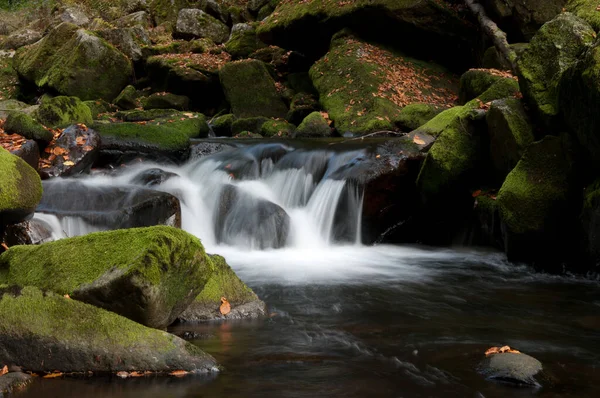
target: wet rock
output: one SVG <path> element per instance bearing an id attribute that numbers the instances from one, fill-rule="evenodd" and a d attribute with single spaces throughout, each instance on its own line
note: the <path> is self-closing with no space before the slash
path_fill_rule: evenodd
<path id="1" fill-rule="evenodd" d="M 326 138 L 332 136 L 332 130 L 327 122 L 320 112 L 313 112 L 306 117 L 298 127 L 295 132 L 294 137 L 297 138 Z"/>
<path id="2" fill-rule="evenodd" d="M 479 371 L 488 379 L 520 386 L 540 387 L 540 383 L 536 380 L 536 376 L 539 376 L 543 368 L 542 364 L 536 359 L 528 355 L 522 353 L 518 354 L 514 353 L 501 353 L 491 355 L 484 360 L 479 366 Z"/>
<path id="3" fill-rule="evenodd" d="M 10 225 L 6 227 L 2 241 L 6 243 L 10 247 L 17 245 L 35 245 L 53 241 L 55 240 L 51 226 L 43 220 L 34 217 L 33 219 L 16 224 Z"/>
<path id="4" fill-rule="evenodd" d="M 298 125 L 310 114 L 314 112 L 319 110 L 319 106 L 318 102 L 314 96 L 303 92 L 297 94 L 292 98 L 290 106 L 290 110 L 285 118 L 292 124 Z"/>
<path id="5" fill-rule="evenodd" d="M 43 178 L 48 178 L 60 176 L 70 176 L 89 172 L 98 155 L 100 147 L 100 135 L 95 131 L 82 125 L 73 125 L 64 130 L 60 136 L 55 141 L 52 146 L 47 148 L 53 152 L 44 152 L 41 163 L 40 174 Z"/>
<path id="6" fill-rule="evenodd" d="M 164 329 L 179 316 L 202 290 L 212 273 L 211 264 L 200 241 L 195 237 L 179 229 L 165 226 L 156 226 L 94 233 L 38 245 L 14 246 L 0 256 L 0 268 L 4 271 L 0 277 L 1 283 L 22 286 L 33 286 L 62 295 L 67 294 L 72 298 L 116 313 L 149 327 Z"/>
<path id="7" fill-rule="evenodd" d="M 600 181 L 596 181 L 585 189 L 581 219 L 584 231 L 584 237 L 586 252 L 589 263 L 590 271 L 597 272 L 600 266 Z"/>
<path id="8" fill-rule="evenodd" d="M 175 30 L 175 36 L 183 38 L 208 38 L 219 44 L 226 42 L 230 33 L 228 27 L 220 21 L 203 11 L 198 9 L 182 9 L 179 13 Z"/>
<path id="9" fill-rule="evenodd" d="M 20 289 L 4 290 L 0 302 L 0 331 L 4 341 L 0 349 L 0 363 L 17 363 L 25 370 L 35 372 L 86 372 L 149 371 L 168 373 L 175 369 L 199 372 L 217 371 L 215 359 L 195 346 L 173 335 L 159 330 L 148 328 L 116 314 L 96 307 L 49 292 L 44 293 L 32 286 Z"/>
<path id="10" fill-rule="evenodd" d="M 216 255 L 210 255 L 213 267 L 213 273 L 204 288 L 196 298 L 190 305 L 178 318 L 178 322 L 188 322 L 207 321 L 221 319 L 243 319 L 263 317 L 267 315 L 267 308 L 265 303 L 258 298 L 254 292 L 241 281 L 227 263 L 223 257 Z M 230 304 L 231 310 L 228 314 L 223 315 L 219 309 L 222 297 L 225 297 Z"/>
<path id="11" fill-rule="evenodd" d="M 260 61 L 254 60 L 244 60 L 237 62 L 228 64 L 222 67 L 219 72 L 220 80 L 227 99 L 231 107 L 233 114 L 240 118 L 263 117 L 284 118 L 288 110 L 276 89 L 275 84 L 264 64 Z"/>
<path id="12" fill-rule="evenodd" d="M 41 198 L 42 194 L 42 188 L 40 179 L 35 169 L 30 166 L 23 160 L 0 147 L 0 224 L 5 225 L 19 222 L 25 219 L 31 215 Z"/>
<path id="13" fill-rule="evenodd" d="M 190 159 L 197 159 L 203 157 L 208 156 L 219 153 L 225 151 L 230 150 L 236 146 L 233 145 L 221 143 L 205 142 L 201 142 L 203 143 L 196 144 L 191 147 Z"/>
<path id="14" fill-rule="evenodd" d="M 178 177 L 178 174 L 170 172 L 165 171 L 159 168 L 151 168 L 153 169 L 148 169 L 136 175 L 130 182 L 137 185 L 152 186 L 159 185 L 174 177 Z"/>
<path id="15" fill-rule="evenodd" d="M 39 147 L 36 141 L 30 140 L 26 140 L 18 149 L 14 149 L 10 151 L 10 153 L 22 159 L 33 168 L 37 171 L 39 166 L 40 152 Z"/>
<path id="16" fill-rule="evenodd" d="M 10 372 L 0 377 L 0 394 L 10 394 L 17 391 L 22 389 L 33 381 L 33 376 L 29 374 L 21 372 Z"/>
<path id="17" fill-rule="evenodd" d="M 177 198 L 167 193 L 143 188 L 129 187 L 97 187 L 71 181 L 50 180 L 44 183 L 44 194 L 36 211 L 55 215 L 61 218 L 67 216 L 80 218 L 92 225 L 107 229 L 133 228 L 157 225 L 167 225 L 177 227 L 181 226 L 180 204 Z"/>
<path id="18" fill-rule="evenodd" d="M 211 127 L 216 137 L 228 137 L 232 136 L 232 126 L 233 122 L 237 119 L 234 114 L 225 114 L 227 115 L 220 116 L 214 119 L 212 123 L 211 122 Z"/>
<path id="19" fill-rule="evenodd" d="M 279 248 L 285 245 L 289 233 L 290 219 L 284 209 L 277 205 L 264 199 L 257 198 L 232 185 L 226 185 L 222 190 L 217 211 L 215 225 L 215 235 L 218 242 L 233 245 L 256 249 Z"/>

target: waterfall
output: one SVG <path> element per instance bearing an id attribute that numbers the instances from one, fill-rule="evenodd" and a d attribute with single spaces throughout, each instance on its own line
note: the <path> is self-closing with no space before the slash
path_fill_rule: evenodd
<path id="1" fill-rule="evenodd" d="M 45 184 L 61 184 L 51 187 L 52 194 L 74 195 L 68 187 L 89 187 L 89 191 L 118 190 L 105 195 L 116 200 L 118 193 L 129 192 L 127 197 L 135 197 L 139 190 L 151 190 L 168 193 L 178 198 L 181 206 L 181 225 L 183 229 L 199 237 L 207 248 L 228 246 L 250 250 L 276 249 L 280 248 L 311 249 L 339 244 L 360 244 L 360 225 L 363 189 L 337 176 L 345 174 L 336 172 L 364 154 L 364 150 L 349 150 L 295 147 L 280 143 L 265 144 L 241 145 L 213 155 L 191 160 L 180 166 L 166 165 L 144 162 L 113 171 L 106 171 L 83 177 L 50 181 Z M 79 235 L 112 228 L 109 222 L 103 225 L 90 221 L 90 217 L 79 217 L 71 211 L 53 211 L 52 206 L 45 205 L 40 208 L 33 219 L 50 225 L 54 238 Z M 104 208 L 91 208 L 84 211 L 101 213 Z M 113 216 L 93 219 L 111 220 L 120 218 Z M 130 202 L 120 201 L 118 206 L 125 206 Z"/>

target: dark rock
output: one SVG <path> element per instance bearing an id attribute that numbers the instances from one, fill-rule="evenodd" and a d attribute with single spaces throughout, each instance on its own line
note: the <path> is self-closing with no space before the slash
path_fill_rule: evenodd
<path id="1" fill-rule="evenodd" d="M 229 144 L 208 142 L 202 142 L 191 146 L 190 160 L 196 159 L 229 150 L 235 147 Z"/>
<path id="2" fill-rule="evenodd" d="M 55 239 L 53 235 L 52 227 L 44 221 L 38 218 L 34 218 L 30 220 L 7 226 L 4 232 L 3 241 L 10 247 L 17 245 L 35 245 L 53 241 Z"/>
<path id="3" fill-rule="evenodd" d="M 235 59 L 247 58 L 251 54 L 261 48 L 266 47 L 266 44 L 260 41 L 256 35 L 256 32 L 253 26 L 249 24 L 237 24 L 232 27 L 231 35 L 229 39 L 225 44 L 225 48 L 232 56 Z"/>
<path id="4" fill-rule="evenodd" d="M 215 359 L 195 346 L 175 336 L 159 330 L 148 328 L 111 312 L 49 292 L 44 293 L 34 287 L 26 287 L 15 292 L 5 290 L 0 301 L 0 332 L 4 338 L 0 351 L 0 363 L 17 363 L 25 370 L 33 372 L 78 372 L 111 373 L 119 371 L 150 371 L 167 373 L 177 369 L 198 372 L 217 371 Z"/>
<path id="5" fill-rule="evenodd" d="M 53 214 L 60 218 L 67 216 L 80 218 L 92 225 L 107 229 L 114 229 L 133 228 L 157 225 L 167 225 L 177 227 L 181 226 L 180 204 L 177 198 L 167 193 L 143 188 L 131 187 L 105 187 L 89 186 L 83 183 L 71 181 L 51 180 L 44 182 L 44 193 L 37 209 L 38 212 Z"/>
<path id="6" fill-rule="evenodd" d="M 227 99 L 231 106 L 232 111 L 238 118 L 263 117 L 284 118 L 288 110 L 277 91 L 275 87 L 275 83 L 269 74 L 263 62 L 255 60 L 244 60 L 237 62 L 228 64 L 222 67 L 219 72 L 221 83 Z"/>
<path id="7" fill-rule="evenodd" d="M 312 95 L 302 92 L 301 92 L 293 96 L 291 101 L 290 110 L 285 118 L 292 124 L 298 125 L 310 114 L 320 109 L 317 99 Z"/>
<path id="8" fill-rule="evenodd" d="M 48 162 L 42 161 L 42 165 L 40 171 L 41 178 L 47 178 L 61 176 L 70 176 L 89 172 L 98 155 L 100 147 L 100 135 L 95 131 L 81 125 L 73 125 L 63 131 L 59 138 L 55 142 L 52 148 L 59 148 L 66 150 L 67 158 L 63 155 L 57 155 L 53 153 L 49 155 L 45 153 L 43 159 Z M 50 161 L 52 155 L 56 156 Z"/>
<path id="9" fill-rule="evenodd" d="M 21 390 L 33 381 L 33 376 L 29 374 L 21 372 L 10 372 L 0 377 L 0 394 L 10 394 L 17 391 Z"/>
<path id="10" fill-rule="evenodd" d="M 494 46 L 487 48 L 484 54 L 482 62 L 482 67 L 489 69 L 496 69 L 500 70 L 511 71 L 512 67 L 508 62 L 505 57 L 500 55 L 497 50 Z M 509 45 L 511 49 L 515 52 L 518 58 L 529 47 L 529 43 L 515 43 Z"/>
<path id="11" fill-rule="evenodd" d="M 244 132 L 249 132 L 259 134 L 263 125 L 270 120 L 265 117 L 250 117 L 234 120 L 231 126 L 231 131 L 233 135 L 238 135 Z"/>
<path id="12" fill-rule="evenodd" d="M 126 110 L 132 110 L 141 106 L 139 99 L 138 100 L 139 95 L 137 91 L 133 85 L 129 85 L 123 89 L 123 90 L 117 97 L 114 101 L 114 104 L 120 108 Z"/>
<path id="13" fill-rule="evenodd" d="M 488 356 L 479 366 L 479 372 L 488 379 L 520 386 L 540 387 L 540 383 L 536 380 L 536 376 L 540 376 L 543 368 L 542 364 L 536 359 L 528 355 L 521 353 L 499 353 Z"/>
<path id="14" fill-rule="evenodd" d="M 586 188 L 584 195 L 584 200 L 581 218 L 583 228 L 586 253 L 589 264 L 589 271 L 598 273 L 600 265 L 600 183 L 597 181 Z"/>
<path id="15" fill-rule="evenodd" d="M 320 112 L 313 112 L 306 117 L 298 127 L 295 132 L 294 137 L 297 138 L 326 138 L 332 136 L 332 130 L 329 124 L 321 114 Z"/>
<path id="16" fill-rule="evenodd" d="M 228 137 L 232 136 L 232 124 L 236 119 L 235 115 L 231 114 L 226 114 L 215 118 L 211 124 L 211 127 L 216 137 Z"/>
<path id="17" fill-rule="evenodd" d="M 12 112 L 7 118 L 4 124 L 4 130 L 8 133 L 20 135 L 28 139 L 38 141 L 46 144 L 53 139 L 53 133 L 45 128 L 39 123 L 35 121 L 32 117 L 24 113 L 18 112 Z"/>
<path id="18" fill-rule="evenodd" d="M 36 170 L 38 170 L 39 164 L 40 154 L 39 147 L 36 141 L 30 140 L 25 140 L 27 141 L 17 149 L 11 150 L 11 154 L 19 157 Z"/>
<path id="19" fill-rule="evenodd" d="M 155 93 L 141 100 L 143 107 L 148 110 L 155 109 L 173 109 L 182 111 L 189 109 L 189 105 L 190 99 L 186 96 L 179 95 L 168 93 Z"/>
<path id="20" fill-rule="evenodd" d="M 212 265 L 199 240 L 195 237 L 179 229 L 165 226 L 155 226 L 94 233 L 38 245 L 14 246 L 0 256 L 0 267 L 3 271 L 0 280 L 7 285 L 33 286 L 62 295 L 67 294 L 74 299 L 114 312 L 146 326 L 163 329 L 172 323 L 189 305 L 202 290 L 212 273 Z"/>
<path id="21" fill-rule="evenodd" d="M 178 177 L 178 174 L 170 172 L 165 171 L 159 168 L 151 168 L 153 169 L 148 169 L 136 175 L 130 182 L 137 185 L 152 186 L 159 185 L 174 177 Z"/>
<path id="22" fill-rule="evenodd" d="M 216 216 L 215 227 L 215 235 L 218 242 L 233 245 L 259 249 L 274 248 L 279 248 L 285 245 L 289 233 L 290 219 L 284 209 L 277 205 L 264 199 L 257 198 L 244 192 L 235 186 L 227 185 L 222 190 L 219 200 L 219 205 Z"/>

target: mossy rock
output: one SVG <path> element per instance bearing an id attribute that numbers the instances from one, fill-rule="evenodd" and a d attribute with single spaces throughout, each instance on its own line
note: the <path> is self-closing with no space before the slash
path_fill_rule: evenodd
<path id="1" fill-rule="evenodd" d="M 263 125 L 269 121 L 269 119 L 264 117 L 253 117 L 249 118 L 238 119 L 232 122 L 231 128 L 232 134 L 237 136 L 243 132 L 251 132 L 257 134 L 259 134 Z"/>
<path id="2" fill-rule="evenodd" d="M 566 126 L 579 145 L 584 159 L 582 159 L 589 174 L 588 178 L 595 178 L 600 169 L 600 137 L 597 133 L 600 129 L 600 115 L 597 111 L 595 106 L 600 100 L 600 46 L 597 42 L 576 64 L 564 73 L 559 86 L 559 106 Z"/>
<path id="3" fill-rule="evenodd" d="M 150 13 L 157 26 L 166 23 L 174 26 L 177 20 L 178 14 L 180 10 L 188 6 L 189 0 L 150 0 L 148 3 Z"/>
<path id="4" fill-rule="evenodd" d="M 497 81 L 493 84 L 485 91 L 476 98 L 482 103 L 487 104 L 492 101 L 499 99 L 511 97 L 520 97 L 520 88 L 519 83 L 516 78 L 508 77 Z"/>
<path id="5" fill-rule="evenodd" d="M 69 125 L 77 123 L 92 124 L 93 120 L 90 108 L 86 105 L 77 97 L 58 96 L 58 97 L 44 99 L 38 109 L 33 115 L 39 122 L 48 127 L 65 127 Z"/>
<path id="6" fill-rule="evenodd" d="M 262 135 L 258 133 L 254 133 L 250 131 L 242 131 L 234 136 L 234 138 L 250 138 L 254 139 L 259 138 L 263 138 L 263 136 Z"/>
<path id="7" fill-rule="evenodd" d="M 266 44 L 259 40 L 256 34 L 256 32 L 253 26 L 249 24 L 238 24 L 233 26 L 229 40 L 225 44 L 226 51 L 235 59 L 247 58 L 251 54 L 257 50 L 266 47 Z"/>
<path id="8" fill-rule="evenodd" d="M 495 70 L 477 69 L 470 69 L 461 76 L 460 83 L 459 102 L 463 104 L 477 97 L 486 91 L 495 83 L 505 78 L 499 73 L 495 73 Z"/>
<path id="9" fill-rule="evenodd" d="M 396 121 L 396 125 L 402 130 L 407 131 L 412 131 L 423 125 L 440 113 L 441 113 L 443 109 L 435 105 L 419 103 L 409 104 L 402 109 Z"/>
<path id="10" fill-rule="evenodd" d="M 511 71 L 512 67 L 508 62 L 505 57 L 500 55 L 497 50 L 496 47 L 492 46 L 487 49 L 484 53 L 482 63 L 482 67 L 486 69 L 495 69 L 507 71 Z M 508 46 L 515 52 L 518 58 L 529 47 L 529 43 L 515 43 Z"/>
<path id="11" fill-rule="evenodd" d="M 90 109 L 92 117 L 95 121 L 98 119 L 100 115 L 113 111 L 114 107 L 109 103 L 103 100 L 90 100 L 82 102 Z"/>
<path id="12" fill-rule="evenodd" d="M 584 239 L 588 263 L 593 273 L 597 272 L 600 264 L 600 180 L 596 180 L 585 189 L 584 193 L 582 213 L 580 218 L 582 222 L 583 229 L 585 234 Z"/>
<path id="13" fill-rule="evenodd" d="M 3 287 L 0 291 L 0 333 L 3 337 L 0 359 L 3 363 L 17 363 L 25 370 L 35 372 L 78 372 L 111 373 L 119 371 L 149 371 L 169 373 L 174 369 L 200 372 L 217 371 L 215 359 L 195 346 L 169 333 L 143 326 L 117 314 L 50 292 L 43 292 L 35 287 L 13 288 Z"/>
<path id="14" fill-rule="evenodd" d="M 144 109 L 174 109 L 182 111 L 189 109 L 190 99 L 186 96 L 178 95 L 170 93 L 154 93 L 147 97 L 142 98 L 141 102 Z"/>
<path id="15" fill-rule="evenodd" d="M 563 73 L 578 60 L 584 51 L 588 49 L 595 40 L 596 35 L 593 29 L 583 20 L 570 13 L 563 13 L 543 26 L 533 38 L 528 49 L 520 56 L 517 62 L 520 86 L 526 100 L 543 123 L 549 128 L 554 127 L 559 110 L 558 86 Z"/>
<path id="16" fill-rule="evenodd" d="M 62 23 L 52 30 L 46 37 L 34 44 L 18 50 L 13 60 L 13 65 L 21 78 L 41 88 L 48 88 L 64 95 L 75 96 L 83 100 L 92 100 L 100 98 L 111 102 L 121 91 L 133 77 L 133 67 L 128 58 L 113 46 L 99 37 L 72 24 Z"/>
<path id="17" fill-rule="evenodd" d="M 216 255 L 211 255 L 210 257 L 213 269 L 211 276 L 201 292 L 184 312 L 179 317 L 179 321 L 201 321 L 211 320 L 223 317 L 219 310 L 222 297 L 226 298 L 233 312 L 224 317 L 226 318 L 254 317 L 267 315 L 265 305 L 251 289 L 241 281 L 222 256 Z M 248 308 L 248 304 L 254 304 L 259 310 L 244 314 L 239 312 L 245 307 Z"/>
<path id="18" fill-rule="evenodd" d="M 526 149 L 534 140 L 533 127 L 526 113 L 521 100 L 513 98 L 498 100 L 492 102 L 486 117 L 490 139 L 490 153 L 493 166 L 499 181 L 503 181 L 507 174 L 514 168 Z"/>
<path id="19" fill-rule="evenodd" d="M 332 136 L 332 130 L 327 121 L 320 112 L 313 112 L 307 116 L 297 128 L 294 137 L 297 138 L 326 138 Z"/>
<path id="20" fill-rule="evenodd" d="M 440 105 L 453 104 L 457 89 L 457 81 L 450 73 L 438 66 L 409 58 L 341 33 L 333 38 L 330 51 L 312 66 L 309 73 L 313 83 L 319 94 L 321 104 L 335 124 L 336 129 L 341 133 L 349 132 L 355 135 L 361 135 L 384 130 L 393 130 L 401 110 L 405 105 L 416 102 L 436 103 Z M 406 76 L 401 82 L 393 79 L 401 71 Z M 386 89 L 391 85 L 395 85 L 395 91 Z M 414 90 L 413 85 L 418 85 L 420 90 Z"/>
<path id="21" fill-rule="evenodd" d="M 178 38 L 190 39 L 193 38 L 208 38 L 218 44 L 226 42 L 230 33 L 228 26 L 212 16 L 199 9 L 183 9 L 179 11 L 174 36 Z"/>
<path id="22" fill-rule="evenodd" d="M 320 109 L 319 103 L 313 95 L 303 92 L 299 92 L 293 96 L 291 102 L 289 111 L 286 117 L 287 120 L 291 123 L 298 125 L 310 114 Z"/>
<path id="23" fill-rule="evenodd" d="M 233 122 L 237 119 L 235 115 L 231 114 L 227 114 L 218 117 L 213 120 L 211 124 L 211 127 L 214 133 L 218 137 L 223 136 L 228 137 L 232 136 L 232 126 Z"/>
<path id="24" fill-rule="evenodd" d="M 263 62 L 255 60 L 244 60 L 227 64 L 220 69 L 219 74 L 221 83 L 227 99 L 231 107 L 232 113 L 240 118 L 245 118 L 262 116 L 262 117 L 285 118 L 288 109 L 275 88 L 275 84 Z"/>
<path id="25" fill-rule="evenodd" d="M 566 10 L 581 18 L 591 25 L 596 32 L 600 31 L 600 16 L 597 8 L 598 6 L 598 2 L 594 0 L 569 0 L 566 5 Z"/>
<path id="26" fill-rule="evenodd" d="M 132 85 L 128 85 L 128 86 L 124 88 L 114 101 L 113 103 L 121 109 L 126 110 L 131 110 L 137 108 L 141 106 L 140 102 L 138 98 L 139 96 L 136 88 Z"/>
<path id="27" fill-rule="evenodd" d="M 567 221 L 568 215 L 572 213 L 569 201 L 571 187 L 569 179 L 571 170 L 569 161 L 561 146 L 560 137 L 548 136 L 542 140 L 530 145 L 517 165 L 507 176 L 497 196 L 497 202 L 502 223 L 506 254 L 510 260 L 554 264 L 572 251 L 568 248 L 569 234 L 573 235 Z"/>
<path id="28" fill-rule="evenodd" d="M 210 263 L 199 240 L 186 232 L 172 227 L 156 226 L 95 233 L 34 246 L 14 246 L 0 256 L 0 282 L 24 286 L 33 286 L 60 294 L 68 294 L 73 298 L 114 312 L 147 326 L 162 329 L 171 324 L 204 287 L 212 272 Z"/>
<path id="29" fill-rule="evenodd" d="M 4 124 L 4 129 L 7 133 L 20 135 L 26 138 L 47 143 L 53 139 L 53 133 L 45 129 L 41 124 L 37 122 L 30 116 L 24 113 L 18 112 L 14 112 L 9 114 Z"/>
<path id="30" fill-rule="evenodd" d="M 270 120 L 261 125 L 260 133 L 263 137 L 272 138 L 272 137 L 277 138 L 281 137 L 284 138 L 289 138 L 293 136 L 296 129 L 296 126 L 283 120 Z"/>
<path id="31" fill-rule="evenodd" d="M 181 112 L 174 109 L 152 109 L 148 110 L 134 110 L 120 111 L 115 113 L 113 116 L 125 122 L 129 122 L 152 121 L 158 119 L 172 119 L 179 118 L 184 116 Z"/>
<path id="32" fill-rule="evenodd" d="M 33 213 L 42 196 L 42 187 L 41 180 L 37 172 L 23 160 L 0 147 L 0 225 L 4 225 L 17 223 L 25 219 Z"/>

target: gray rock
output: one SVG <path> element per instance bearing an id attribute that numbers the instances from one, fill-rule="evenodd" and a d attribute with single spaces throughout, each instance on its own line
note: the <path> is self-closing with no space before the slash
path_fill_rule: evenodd
<path id="1" fill-rule="evenodd" d="M 23 102 L 18 101 L 13 99 L 6 100 L 0 101 L 0 119 L 6 119 L 9 114 L 15 111 L 20 111 L 29 107 L 29 105 Z"/>
<path id="2" fill-rule="evenodd" d="M 61 22 L 71 23 L 78 26 L 82 26 L 87 25 L 90 21 L 89 17 L 84 13 L 84 11 L 79 8 L 73 7 L 67 7 L 59 17 Z"/>
<path id="3" fill-rule="evenodd" d="M 180 37 L 189 38 L 193 37 L 196 38 L 209 38 L 218 44 L 226 42 L 230 33 L 228 27 L 220 21 L 201 10 L 195 9 L 182 9 L 179 13 L 176 26 L 175 34 Z"/>
<path id="4" fill-rule="evenodd" d="M 17 49 L 24 46 L 34 43 L 41 39 L 43 36 L 42 32 L 35 30 L 26 28 L 21 30 L 20 30 L 13 33 L 5 39 L 0 41 L 0 48 L 8 50 L 9 49 Z"/>
<path id="5" fill-rule="evenodd" d="M 152 27 L 151 17 L 149 13 L 145 11 L 140 11 L 127 15 L 116 20 L 113 24 L 118 27 L 123 28 L 130 27 L 139 26 L 145 29 L 148 29 Z"/>
<path id="6" fill-rule="evenodd" d="M 22 372 L 10 372 L 0 377 L 0 394 L 8 393 L 9 394 L 13 392 L 13 390 L 22 388 L 29 384 L 33 380 L 33 376 Z"/>
<path id="7" fill-rule="evenodd" d="M 139 61 L 143 58 L 142 47 L 143 46 L 150 44 L 150 39 L 146 30 L 140 26 L 133 26 L 135 27 L 130 27 L 114 29 L 110 29 L 98 31 L 99 35 L 110 43 L 117 47 L 121 52 L 135 62 Z"/>
<path id="8" fill-rule="evenodd" d="M 493 354 L 486 358 L 479 366 L 479 371 L 487 378 L 493 380 L 512 384 L 539 387 L 540 383 L 536 380 L 536 376 L 539 375 L 543 368 L 542 364 L 536 359 L 528 355 L 521 353 L 501 353 L 497 354 Z"/>

